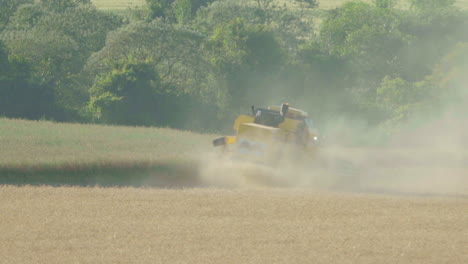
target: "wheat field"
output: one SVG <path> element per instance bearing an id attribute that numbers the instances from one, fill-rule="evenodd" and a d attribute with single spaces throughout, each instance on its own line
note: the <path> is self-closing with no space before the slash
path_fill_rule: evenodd
<path id="1" fill-rule="evenodd" d="M 0 254 L 2 263 L 468 263 L 468 200 L 461 198 L 423 197 L 395 197 L 380 195 L 346 194 L 313 192 L 305 190 L 253 189 L 249 190 L 195 189 L 176 190 L 124 188 L 26 187 L 2 186 L 0 191 Z"/>

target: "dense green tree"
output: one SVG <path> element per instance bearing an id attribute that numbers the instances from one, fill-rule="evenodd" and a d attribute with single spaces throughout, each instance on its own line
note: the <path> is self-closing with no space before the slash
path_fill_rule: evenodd
<path id="1" fill-rule="evenodd" d="M 20 6 L 16 12 L 11 18 L 7 28 L 8 31 L 15 30 L 25 30 L 33 28 L 40 20 L 42 18 L 47 14 L 40 5 L 36 4 L 27 4 Z"/>
<path id="2" fill-rule="evenodd" d="M 136 62 L 129 61 L 116 66 L 111 72 L 98 76 L 93 86 L 89 91 L 91 97 L 88 107 L 94 118 L 105 123 L 132 125 L 149 125 L 153 123 L 155 119 L 152 115 L 154 114 L 155 102 L 155 94 L 154 87 L 158 86 L 158 76 L 154 69 L 150 63 L 134 61 Z"/>
<path id="3" fill-rule="evenodd" d="M 396 1 L 394 0 L 374 0 L 374 5 L 379 8 L 394 8 L 396 4 Z"/>
<path id="4" fill-rule="evenodd" d="M 194 23 L 196 29 L 208 34 L 212 32 L 219 25 L 228 23 L 233 20 L 240 18 L 251 24 L 258 24 L 267 26 L 279 36 L 284 43 L 293 43 L 300 39 L 310 38 L 314 30 L 313 21 L 316 17 L 310 12 L 303 11 L 312 11 L 312 8 L 287 9 L 288 8 L 260 8 L 254 5 L 247 5 L 235 0 L 228 0 L 226 1 L 217 1 L 206 7 L 201 8 L 197 13 Z"/>
<path id="5" fill-rule="evenodd" d="M 434 97 L 438 99 L 444 107 L 451 107 L 460 109 L 467 115 L 466 108 L 468 104 L 468 42 L 466 42 L 457 44 L 446 56 L 444 56 L 440 62 L 435 68 L 433 73 L 428 79 L 437 86 L 436 96 Z"/>
<path id="6" fill-rule="evenodd" d="M 0 0 L 0 32 L 2 31 L 4 27 L 8 24 L 9 21 L 11 16 L 15 13 L 19 6 L 23 5 L 24 4 L 31 3 L 34 1 L 32 0 Z"/>
<path id="7" fill-rule="evenodd" d="M 315 8 L 319 6 L 319 2 L 316 0 L 295 0 L 295 2 L 296 2 L 303 6 L 307 8 Z"/>
<path id="8" fill-rule="evenodd" d="M 43 3 L 29 4 L 20 6 L 3 33 L 1 37 L 5 42 L 12 56 L 27 64 L 37 85 L 52 92 L 54 96 L 54 108 L 59 110 L 52 117 L 59 120 L 65 120 L 76 114 L 87 99 L 87 88 L 83 89 L 83 81 L 79 80 L 79 74 L 91 53 L 96 52 L 104 46 L 106 36 L 109 31 L 118 27 L 121 23 L 120 19 L 108 14 L 100 12 L 85 1 L 76 2 L 70 1 L 71 5 L 60 12 L 50 9 Z"/>
<path id="9" fill-rule="evenodd" d="M 217 88 L 208 85 L 210 68 L 205 58 L 207 52 L 202 49 L 204 37 L 196 32 L 175 25 L 171 25 L 159 20 L 148 22 L 141 22 L 129 24 L 110 34 L 103 49 L 90 57 L 85 70 L 91 78 L 96 73 L 100 76 L 106 76 L 113 72 L 117 63 L 130 60 L 134 63 L 144 63 L 152 67 L 153 71 L 158 77 L 157 82 L 152 81 L 152 87 L 155 97 L 153 97 L 152 124 L 157 125 L 166 125 L 174 127 L 185 127 L 189 123 L 193 124 L 197 122 L 189 122 L 184 117 L 192 116 L 200 110 L 206 109 L 205 105 L 215 106 L 209 114 L 216 116 L 216 106 L 212 99 Z M 95 80 L 94 86 L 98 85 L 99 78 Z M 190 120 L 202 120 L 199 118 L 190 118 Z M 202 123 L 197 127 L 202 128 Z M 117 103 L 115 107 L 121 107 Z"/>
<path id="10" fill-rule="evenodd" d="M 0 115 L 9 117 L 37 119 L 43 116 L 49 116 L 54 110 L 54 96 L 53 91 L 42 85 L 35 80 L 28 63 L 19 59 L 9 56 L 2 42 L 0 40 Z"/>
<path id="11" fill-rule="evenodd" d="M 170 8 L 173 1 L 174 0 L 146 0 L 146 4 L 148 8 L 148 15 L 150 19 L 161 18 L 167 18 L 170 13 Z"/>
<path id="12" fill-rule="evenodd" d="M 95 83 L 89 91 L 90 97 L 87 107 L 88 113 L 95 121 L 111 124 L 136 125 L 149 125 L 164 126 L 201 131 L 212 131 L 219 128 L 216 121 L 217 117 L 216 105 L 209 102 L 204 102 L 202 97 L 188 94 L 177 94 L 173 92 L 161 90 L 160 76 L 155 70 L 151 61 L 142 62 L 129 57 L 128 60 L 115 64 L 112 71 L 97 76 Z"/>
<path id="13" fill-rule="evenodd" d="M 8 55 L 6 50 L 5 49 L 4 43 L 0 40 L 0 72 L 3 73 L 5 72 L 7 67 L 8 67 Z"/>
<path id="14" fill-rule="evenodd" d="M 462 11 L 451 8 L 439 8 L 428 10 L 423 13 L 415 12 L 409 12 L 404 16 L 399 29 L 411 36 L 411 40 L 405 48 L 401 49 L 398 56 L 405 58 L 405 63 L 401 66 L 400 76 L 406 80 L 415 81 L 422 79 L 425 76 L 431 74 L 435 64 L 437 64 L 445 54 L 451 50 L 458 42 L 468 41 L 468 16 L 467 12 Z"/>
<path id="15" fill-rule="evenodd" d="M 347 59 L 353 63 L 355 72 L 362 76 L 362 80 L 366 80 L 367 85 L 376 85 L 386 75 L 399 75 L 400 73 L 402 58 L 398 56 L 399 52 L 406 46 L 411 37 L 400 30 L 401 19 L 398 13 L 392 9 L 382 8 L 377 7 L 361 2 L 349 2 L 329 13 L 320 30 L 321 44 L 331 55 L 338 56 Z"/>
<path id="16" fill-rule="evenodd" d="M 94 9 L 90 0 L 0 0 L 0 114 L 15 117 L 38 118 L 42 116 L 59 120 L 75 120 L 80 110 L 91 115 L 92 119 L 107 123 L 139 125 L 158 125 L 192 129 L 205 129 L 219 122 L 211 122 L 220 117 L 231 127 L 231 118 L 225 113 L 236 114 L 252 105 L 265 105 L 287 101 L 308 110 L 314 118 L 341 115 L 364 120 L 371 125 L 397 126 L 420 112 L 433 113 L 449 105 L 460 107 L 466 104 L 466 44 L 458 44 L 468 42 L 468 13 L 453 6 L 453 0 L 411 0 L 411 9 L 398 9 L 393 0 L 376 0 L 372 3 L 350 2 L 332 10 L 316 10 L 317 0 L 297 0 L 282 4 L 269 0 L 146 0 L 147 5 L 139 11 L 142 16 L 135 22 L 125 24 L 126 18 Z"/>
<path id="17" fill-rule="evenodd" d="M 39 0 L 39 1 L 41 5 L 49 10 L 56 12 L 64 12 L 68 10 L 77 8 L 81 5 L 91 5 L 91 0 Z"/>
<path id="18" fill-rule="evenodd" d="M 430 89 L 432 88 L 429 83 L 424 81 L 412 83 L 399 78 L 393 78 L 385 77 L 382 82 L 380 87 L 376 91 L 377 96 L 376 99 L 377 106 L 379 107 L 387 113 L 387 117 L 392 122 L 401 122 L 405 121 L 414 113 L 421 109 L 424 105 L 424 103 L 431 93 Z"/>
<path id="19" fill-rule="evenodd" d="M 206 34 L 211 34 L 214 30 L 218 26 L 240 18 L 252 24 L 265 24 L 265 11 L 256 7 L 249 6 L 245 5 L 240 5 L 237 0 L 228 0 L 226 1 L 217 1 L 213 3 L 206 7 L 203 7 L 198 11 L 194 22 L 196 29 Z"/>
<path id="20" fill-rule="evenodd" d="M 269 29 L 263 26 L 246 23 L 244 19 L 235 19 L 226 24 L 219 25 L 214 31 L 209 44 L 212 51 L 211 62 L 214 68 L 214 73 L 218 81 L 219 89 L 218 99 L 221 106 L 229 108 L 236 105 L 246 108 L 254 102 L 265 103 L 272 94 L 269 90 L 279 75 L 283 58 L 283 54 L 279 44 L 274 35 Z"/>
<path id="21" fill-rule="evenodd" d="M 184 24 L 191 20 L 194 16 L 199 8 L 207 5 L 216 0 L 146 0 L 147 7 L 148 11 L 148 18 L 153 19 L 160 18 L 175 21 L 179 23 Z"/>
<path id="22" fill-rule="evenodd" d="M 413 82 L 406 81 L 400 78 L 395 78 L 385 77 L 380 86 L 376 91 L 375 104 L 374 109 L 384 114 L 380 117 L 380 121 L 387 127 L 392 128 L 412 120 L 411 117 L 417 116 L 420 119 L 430 119 L 437 118 L 447 110 L 453 113 L 464 113 L 468 100 L 468 94 L 466 84 L 468 80 L 466 73 L 468 70 L 468 44 L 462 43 L 457 46 L 437 64 L 432 74 L 419 81 Z"/>
<path id="23" fill-rule="evenodd" d="M 77 66 L 81 68 L 92 53 L 98 51 L 104 47 L 108 32 L 117 29 L 122 23 L 121 19 L 114 15 L 103 13 L 90 6 L 85 6 L 67 10 L 62 13 L 54 13 L 42 18 L 35 28 L 46 31 L 47 30 L 53 30 L 58 33 L 68 36 L 76 42 L 78 46 L 78 56 L 74 58 Z"/>
<path id="24" fill-rule="evenodd" d="M 353 102 L 351 100 L 350 89 L 356 82 L 354 74 L 352 72 L 352 64 L 345 59 L 335 55 L 331 55 L 321 50 L 317 42 L 313 41 L 301 46 L 296 60 L 293 64 L 286 67 L 292 76 L 291 83 L 286 87 L 291 87 L 287 90 L 295 97 L 292 100 L 306 107 L 309 112 L 314 114 L 314 118 L 318 119 L 322 117 L 324 120 L 328 118 L 327 115 L 334 115 L 345 112 L 352 113 L 352 106 Z"/>
<path id="25" fill-rule="evenodd" d="M 139 61 L 143 61 L 150 60 L 150 62 L 160 74 L 161 82 L 160 90 L 170 90 L 178 93 L 199 91 L 200 87 L 204 81 L 200 77 L 205 72 L 206 68 L 201 47 L 203 36 L 197 33 L 178 26 L 171 25 L 158 20 L 149 23 L 143 22 L 134 23 L 123 27 L 116 31 L 109 34 L 104 48 L 90 57 L 86 68 L 88 72 L 101 73 L 110 71 L 115 63 L 123 59 L 133 58 Z"/>
<path id="26" fill-rule="evenodd" d="M 6 43 L 12 55 L 21 59 L 31 64 L 33 72 L 37 72 L 38 80 L 42 84 L 53 86 L 58 85 L 65 80 L 70 72 L 75 72 L 79 70 L 79 65 L 74 63 L 73 58 L 77 56 L 78 46 L 76 42 L 68 36 L 52 31 L 46 31 L 33 29 L 25 32 L 19 31 L 9 32 L 4 37 Z"/>
<path id="27" fill-rule="evenodd" d="M 455 0 L 410 0 L 411 6 L 415 9 L 423 11 L 428 11 L 437 9 L 442 8 L 444 8 L 452 6 L 455 2 Z"/>

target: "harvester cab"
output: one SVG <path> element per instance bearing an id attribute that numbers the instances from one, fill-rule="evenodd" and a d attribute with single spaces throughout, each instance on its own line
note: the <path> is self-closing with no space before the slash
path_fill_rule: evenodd
<path id="1" fill-rule="evenodd" d="M 249 115 L 239 115 L 236 119 L 233 127 L 237 135 L 222 137 L 214 140 L 212 144 L 216 147 L 221 147 L 225 150 L 243 155 L 262 157 L 267 155 L 281 152 L 287 148 L 296 151 L 310 151 L 315 149 L 317 141 L 317 135 L 311 128 L 312 122 L 308 117 L 307 113 L 301 110 L 289 107 L 286 103 L 279 106 L 271 106 L 267 108 L 256 108 L 252 105 L 252 113 Z"/>

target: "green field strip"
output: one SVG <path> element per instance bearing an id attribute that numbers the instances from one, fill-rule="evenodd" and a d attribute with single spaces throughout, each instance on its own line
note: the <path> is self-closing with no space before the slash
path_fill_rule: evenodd
<path id="1" fill-rule="evenodd" d="M 151 163 L 143 162 L 139 163 L 135 162 L 129 163 L 122 162 L 99 164 L 91 164 L 76 166 L 59 166 L 55 167 L 51 166 L 29 167 L 0 167 L 0 185 L 14 185 L 18 186 L 29 185 L 70 186 L 97 186 L 104 187 L 123 186 L 144 187 L 177 188 L 199 186 L 197 174 L 198 163 L 185 160 L 184 162 L 157 162 Z"/>

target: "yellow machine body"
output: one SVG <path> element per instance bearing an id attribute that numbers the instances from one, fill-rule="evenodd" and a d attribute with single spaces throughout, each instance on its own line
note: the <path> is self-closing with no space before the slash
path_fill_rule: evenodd
<path id="1" fill-rule="evenodd" d="M 308 113 L 299 109 L 293 108 L 289 108 L 287 113 L 286 114 L 286 118 L 295 119 L 303 119 L 308 117 Z M 281 110 L 281 106 L 270 106 L 269 109 L 271 110 L 280 112 Z"/>
<path id="2" fill-rule="evenodd" d="M 255 117 L 247 115 L 239 115 L 236 119 L 233 127 L 235 131 L 238 131 L 241 124 L 250 123 L 254 123 L 255 119 Z"/>
<path id="3" fill-rule="evenodd" d="M 236 136 L 228 136 L 217 139 L 212 143 L 216 146 L 224 146 L 224 149 L 232 150 L 242 156 L 254 156 L 260 159 L 269 156 L 273 156 L 285 149 L 292 149 L 296 152 L 314 152 L 316 147 L 316 141 L 317 137 L 309 128 L 306 120 L 308 116 L 306 112 L 295 108 L 290 108 L 286 111 L 282 111 L 282 106 L 272 106 L 265 109 L 252 109 L 252 115 L 239 115 L 235 121 L 233 127 L 236 132 Z"/>

